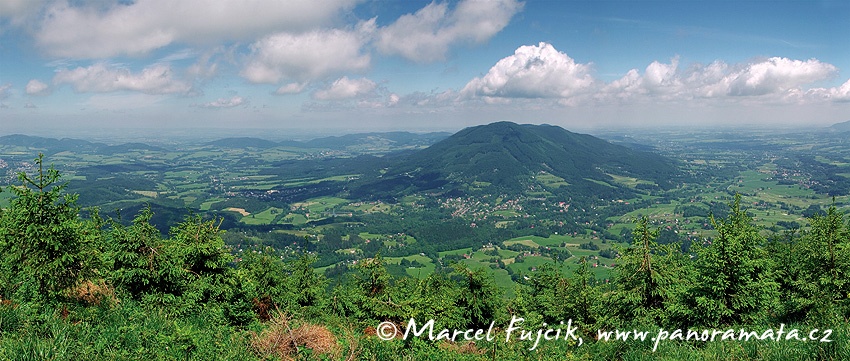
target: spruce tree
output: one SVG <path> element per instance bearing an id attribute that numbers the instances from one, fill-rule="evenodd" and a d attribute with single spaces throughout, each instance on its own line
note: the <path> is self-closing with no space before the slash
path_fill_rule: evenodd
<path id="1" fill-rule="evenodd" d="M 773 263 L 762 246 L 765 241 L 752 219 L 740 206 L 741 196 L 737 193 L 727 218 L 718 220 L 712 216 L 711 222 L 718 234 L 709 244 L 697 248 L 697 257 L 695 262 L 696 282 L 690 294 L 692 321 L 698 324 L 712 326 L 764 322 L 775 316 L 778 304 L 778 284 L 775 280 Z"/>
<path id="2" fill-rule="evenodd" d="M 678 244 L 659 245 L 656 241 L 659 231 L 648 228 L 648 218 L 642 217 L 637 221 L 633 234 L 632 246 L 622 252 L 622 256 L 617 261 L 617 267 L 615 275 L 615 290 L 609 300 L 618 317 L 624 322 L 632 322 L 638 325 L 645 325 L 649 324 L 664 325 L 671 316 L 682 294 L 683 287 L 687 285 L 688 279 L 683 255 Z"/>
<path id="3" fill-rule="evenodd" d="M 97 245 L 100 234 L 99 223 L 95 221 L 83 221 L 79 216 L 80 209 L 76 204 L 77 196 L 63 193 L 66 184 L 59 184 L 60 174 L 52 166 L 45 170 L 42 153 L 34 160 L 39 172 L 32 177 L 23 172 L 18 174 L 20 186 L 10 188 L 16 197 L 12 199 L 10 207 L 2 213 L 0 232 L 0 296 L 7 298 L 15 298 L 19 301 L 52 301 L 64 298 L 64 291 L 93 274 L 93 265 L 97 260 Z"/>

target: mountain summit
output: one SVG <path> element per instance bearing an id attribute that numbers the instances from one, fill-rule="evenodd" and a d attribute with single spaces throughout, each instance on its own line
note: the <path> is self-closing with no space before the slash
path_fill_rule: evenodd
<path id="1" fill-rule="evenodd" d="M 584 188 L 593 185 L 605 184 L 616 188 L 613 176 L 627 177 L 655 187 L 669 188 L 678 173 L 671 160 L 656 154 L 633 150 L 589 135 L 573 133 L 557 126 L 547 125 L 522 125 L 509 122 L 498 122 L 490 124 L 466 128 L 445 139 L 411 155 L 388 169 L 384 176 L 383 185 L 397 189 L 411 185 L 422 190 L 430 188 L 467 188 L 471 185 L 497 188 L 501 192 L 525 192 L 535 184 L 535 178 L 544 175 L 558 180 L 559 184 Z"/>

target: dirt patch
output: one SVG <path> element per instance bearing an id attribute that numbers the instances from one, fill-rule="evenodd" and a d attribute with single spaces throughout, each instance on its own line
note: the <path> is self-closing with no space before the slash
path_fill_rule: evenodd
<path id="1" fill-rule="evenodd" d="M 249 216 L 251 213 L 242 208 L 240 208 L 230 207 L 223 210 L 227 211 L 231 211 L 240 213 L 243 217 L 245 216 Z"/>
<path id="2" fill-rule="evenodd" d="M 313 354 L 318 356 L 327 355 L 332 359 L 339 354 L 339 349 L 336 336 L 329 330 L 323 326 L 309 323 L 301 323 L 298 327 L 292 328 L 290 319 L 285 315 L 279 313 L 270 320 L 268 327 L 259 334 L 253 334 L 251 342 L 257 353 L 265 357 L 276 356 L 283 360 L 292 360 L 297 356 L 299 348 L 307 348 L 312 350 Z"/>

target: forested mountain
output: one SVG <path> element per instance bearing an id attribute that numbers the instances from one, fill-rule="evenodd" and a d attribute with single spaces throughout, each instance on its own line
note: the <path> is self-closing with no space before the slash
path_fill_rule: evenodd
<path id="1" fill-rule="evenodd" d="M 612 183 L 611 174 L 647 180 L 664 189 L 670 188 L 679 174 L 672 161 L 659 155 L 635 150 L 608 142 L 589 135 L 573 133 L 557 126 L 545 125 L 521 125 L 509 122 L 499 122 L 491 124 L 466 128 L 446 139 L 413 154 L 390 167 L 379 182 L 385 188 L 424 190 L 442 188 L 464 188 L 473 183 L 493 187 L 493 191 L 515 193 L 527 191 L 534 177 L 541 174 L 550 174 L 563 179 L 567 183 L 581 188 L 601 182 Z"/>

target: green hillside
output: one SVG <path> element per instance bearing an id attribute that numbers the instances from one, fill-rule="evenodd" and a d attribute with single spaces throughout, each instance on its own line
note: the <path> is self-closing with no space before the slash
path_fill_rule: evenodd
<path id="1" fill-rule="evenodd" d="M 499 122 L 491 124 L 466 128 L 448 138 L 410 156 L 389 169 L 379 182 L 385 188 L 406 189 L 411 186 L 422 190 L 441 188 L 465 188 L 470 184 L 482 185 L 501 192 L 518 193 L 529 191 L 534 175 L 551 174 L 580 189 L 600 184 L 610 184 L 615 182 L 609 174 L 644 180 L 646 185 L 669 189 L 679 174 L 672 161 L 659 155 L 619 146 L 589 135 L 573 133 L 556 126 L 546 125 L 521 125 L 509 122 Z"/>

